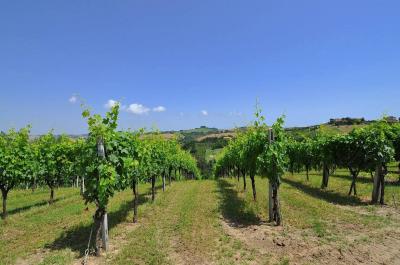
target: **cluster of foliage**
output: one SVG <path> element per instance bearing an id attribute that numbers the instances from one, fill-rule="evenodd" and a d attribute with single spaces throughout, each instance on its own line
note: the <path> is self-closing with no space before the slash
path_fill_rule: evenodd
<path id="1" fill-rule="evenodd" d="M 230 141 L 221 153 L 217 160 L 215 167 L 215 173 L 217 177 L 226 176 L 233 174 L 237 174 L 238 182 L 241 174 L 243 178 L 244 188 L 246 190 L 246 174 L 248 174 L 251 180 L 254 201 L 257 197 L 255 183 L 255 175 L 258 174 L 263 177 L 268 178 L 271 187 L 270 194 L 272 205 L 271 210 L 270 219 L 280 225 L 281 219 L 278 195 L 278 190 L 281 182 L 280 178 L 287 168 L 287 138 L 283 126 L 284 121 L 283 117 L 278 118 L 270 129 L 264 122 L 265 118 L 261 115 L 261 111 L 257 108 L 255 115 L 256 119 L 253 125 L 243 132 L 238 132 L 236 137 Z"/>
<path id="2" fill-rule="evenodd" d="M 27 181 L 29 177 L 33 174 L 32 170 L 34 169 L 33 162 L 33 153 L 32 148 L 29 143 L 29 138 L 30 126 L 24 128 L 19 131 L 11 130 L 6 133 L 0 133 L 0 188 L 2 193 L 3 203 L 3 210 L 2 217 L 6 218 L 7 214 L 6 205 L 7 198 L 9 191 L 17 186 L 23 181 Z"/>
<path id="3" fill-rule="evenodd" d="M 144 135 L 143 131 L 139 132 L 120 132 L 116 131 L 119 111 L 119 105 L 115 105 L 103 119 L 99 114 L 92 115 L 88 109 L 83 112 L 83 117 L 87 118 L 89 129 L 89 135 L 81 151 L 82 155 L 82 160 L 86 170 L 82 173 L 87 182 L 87 188 L 83 195 L 87 203 L 93 202 L 97 205 L 97 210 L 95 215 L 96 239 L 96 252 L 100 255 L 100 240 L 103 239 L 103 248 L 107 249 L 104 237 L 107 237 L 101 229 L 105 226 L 107 209 L 107 204 L 115 192 L 125 189 L 129 187 L 133 189 L 134 197 L 134 221 L 137 220 L 138 191 L 137 186 L 140 181 L 151 181 L 152 185 L 152 198 L 154 201 L 155 195 L 155 186 L 156 178 L 162 176 L 165 190 L 165 176 L 174 169 L 184 170 L 187 175 L 191 174 L 192 178 L 199 177 L 197 168 L 194 159 L 187 153 L 180 148 L 176 141 L 166 139 L 157 134 L 152 134 Z"/>
<path id="4" fill-rule="evenodd" d="M 317 154 L 316 149 L 317 145 L 315 144 L 316 142 L 306 138 L 303 142 L 297 141 L 291 141 L 287 148 L 287 153 L 290 158 L 289 163 L 289 171 L 293 173 L 296 171 L 298 172 L 304 169 L 306 171 L 307 181 L 309 178 L 309 172 L 313 165 L 316 160 L 315 155 Z"/>
<path id="5" fill-rule="evenodd" d="M 30 186 L 34 188 L 39 185 L 47 185 L 50 189 L 50 203 L 54 203 L 54 189 L 60 186 L 71 185 L 75 180 L 77 176 L 85 180 L 85 190 L 82 195 L 87 203 L 95 203 L 97 207 L 96 215 L 100 217 L 105 214 L 110 197 L 116 192 L 129 188 L 136 188 L 140 182 L 155 181 L 158 177 L 169 178 L 169 183 L 172 179 L 189 178 L 200 178 L 200 173 L 196 165 L 196 161 L 188 152 L 183 150 L 176 139 L 167 139 L 156 133 L 146 133 L 142 130 L 138 131 L 117 131 L 117 124 L 120 106 L 116 105 L 108 112 L 104 118 L 96 114 L 92 115 L 86 108 L 83 112 L 83 117 L 87 119 L 89 131 L 88 138 L 73 139 L 64 135 L 56 136 L 52 132 L 34 139 L 29 139 L 30 127 L 24 128 L 19 131 L 12 130 L 0 134 L 0 187 L 3 199 L 3 218 L 7 216 L 6 205 L 7 195 L 10 190 L 19 186 Z M 173 178 L 171 172 L 175 172 Z"/>
<path id="6" fill-rule="evenodd" d="M 381 167 L 385 168 L 387 163 L 395 159 L 399 159 L 400 148 L 399 144 L 400 140 L 400 128 L 398 124 L 393 125 L 382 120 L 361 128 L 353 129 L 350 133 L 343 135 L 332 135 L 321 133 L 312 138 L 307 138 L 301 141 L 290 140 L 288 145 L 289 167 L 291 172 L 295 171 L 306 170 L 308 180 L 308 171 L 313 168 L 317 170 L 323 169 L 323 178 L 321 188 L 327 188 L 329 174 L 337 168 L 348 168 L 352 179 L 352 183 L 350 188 L 349 195 L 353 194 L 357 195 L 356 186 L 356 179 L 361 171 L 372 173 L 377 167 Z"/>
<path id="7" fill-rule="evenodd" d="M 46 184 L 51 189 L 50 204 L 54 202 L 54 188 L 65 183 L 73 174 L 75 154 L 74 150 L 75 146 L 72 139 L 65 136 L 56 137 L 51 131 L 49 133 L 41 137 L 33 143 L 33 148 L 35 155 L 35 177 Z"/>

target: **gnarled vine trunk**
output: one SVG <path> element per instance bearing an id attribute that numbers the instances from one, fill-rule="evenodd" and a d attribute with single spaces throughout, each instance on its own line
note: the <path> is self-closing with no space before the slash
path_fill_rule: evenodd
<path id="1" fill-rule="evenodd" d="M 1 190 L 2 192 L 2 219 L 6 219 L 8 214 L 7 213 L 7 202 L 8 190 L 2 188 Z"/>
<path id="2" fill-rule="evenodd" d="M 166 181 L 165 176 L 165 172 L 163 172 L 162 175 L 162 187 L 163 193 L 165 191 Z"/>
<path id="3" fill-rule="evenodd" d="M 54 189 L 51 185 L 50 189 L 51 189 L 50 195 L 49 204 L 53 204 L 54 202 Z"/>
<path id="4" fill-rule="evenodd" d="M 243 181 L 243 190 L 246 191 L 246 171 L 244 170 L 242 171 Z"/>
<path id="5" fill-rule="evenodd" d="M 356 170 L 349 169 L 352 176 L 352 181 L 350 189 L 348 195 L 350 196 L 352 193 L 353 190 L 354 192 L 355 197 L 357 195 L 356 186 L 356 180 L 358 176 L 359 172 L 360 171 Z"/>
<path id="6" fill-rule="evenodd" d="M 95 234 L 96 238 L 95 243 L 95 250 L 96 256 L 100 256 L 101 254 L 101 249 L 105 250 L 103 251 L 108 251 L 108 222 L 107 213 L 106 209 L 102 209 L 98 208 L 95 213 L 94 219 L 95 223 Z"/>
<path id="7" fill-rule="evenodd" d="M 171 181 L 172 176 L 171 178 L 172 172 L 172 168 L 169 168 L 168 176 L 169 178 L 169 185 L 171 185 L 171 184 L 172 179 Z"/>
<path id="8" fill-rule="evenodd" d="M 255 175 L 254 173 L 250 173 L 250 177 L 252 186 L 253 198 L 255 202 L 256 200 L 256 192 L 255 179 Z"/>
<path id="9" fill-rule="evenodd" d="M 374 178 L 373 188 L 372 195 L 372 203 L 377 204 L 378 202 L 383 205 L 384 203 L 384 190 L 385 186 L 384 179 L 387 172 L 386 165 L 380 164 L 376 167 Z"/>
<path id="10" fill-rule="evenodd" d="M 323 176 L 322 181 L 321 188 L 324 189 L 328 187 L 329 173 L 329 168 L 325 163 L 323 166 Z"/>

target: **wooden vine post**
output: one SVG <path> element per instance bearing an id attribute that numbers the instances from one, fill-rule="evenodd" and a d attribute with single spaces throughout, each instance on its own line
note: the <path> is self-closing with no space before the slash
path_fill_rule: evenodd
<path id="1" fill-rule="evenodd" d="M 95 217 L 99 219 L 99 226 L 96 235 L 96 254 L 100 256 L 100 231 L 101 233 L 101 238 L 102 248 L 107 252 L 109 248 L 108 245 L 108 223 L 107 212 L 105 208 L 103 209 L 98 209 L 96 212 Z M 104 143 L 102 138 L 99 138 L 97 142 L 97 147 L 98 155 L 101 159 L 105 160 L 106 159 L 105 152 Z"/>
<path id="2" fill-rule="evenodd" d="M 85 179 L 86 178 L 82 177 L 81 181 L 80 185 L 81 183 L 80 187 L 81 191 L 80 189 L 80 193 L 82 196 L 85 192 Z"/>
<path id="3" fill-rule="evenodd" d="M 268 203 L 269 207 L 269 222 L 271 222 L 274 220 L 273 207 L 273 191 L 272 182 L 270 178 L 269 181 L 269 199 Z M 274 139 L 273 138 L 273 133 L 272 128 L 269 128 L 268 132 L 268 136 L 269 144 L 271 144 L 272 143 Z"/>
<path id="4" fill-rule="evenodd" d="M 381 163 L 377 165 L 375 170 L 373 186 L 372 197 L 372 202 L 373 204 L 377 204 L 379 202 L 380 204 L 384 204 L 384 173 L 382 169 L 382 165 Z"/>
<path id="5" fill-rule="evenodd" d="M 274 161 L 268 161 L 271 163 L 269 173 L 269 199 L 268 206 L 269 204 L 269 221 L 271 222 L 275 222 L 277 226 L 280 226 L 282 222 L 282 218 L 280 209 L 280 205 L 278 192 L 280 183 L 279 179 L 278 166 Z M 268 132 L 268 137 L 269 145 L 272 145 L 275 140 L 273 129 L 270 128 Z"/>

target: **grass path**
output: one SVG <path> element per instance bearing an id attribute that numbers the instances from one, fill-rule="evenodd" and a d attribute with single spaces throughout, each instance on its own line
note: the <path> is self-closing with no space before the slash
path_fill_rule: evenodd
<path id="1" fill-rule="evenodd" d="M 238 183 L 234 178 L 211 180 L 174 182 L 164 193 L 159 189 L 154 204 L 149 199 L 149 184 L 140 185 L 139 223 L 132 225 L 132 192 L 128 190 L 115 195 L 109 205 L 110 251 L 101 258 L 90 257 L 90 264 L 316 264 L 373 264 L 383 261 L 388 264 L 400 262 L 400 213 L 392 207 L 369 206 L 366 200 L 370 194 L 371 184 L 368 176 L 360 178 L 358 185 L 359 197 L 348 197 L 347 193 L 350 181 L 345 172 L 338 171 L 330 180 L 328 190 L 319 190 L 321 176 L 312 171 L 310 181 L 306 181 L 304 174 L 286 175 L 283 179 L 280 192 L 284 227 L 274 227 L 267 223 L 267 180 L 256 178 L 258 200 L 253 202 L 250 184 L 244 193 L 242 180 Z M 55 205 L 47 205 L 49 190 L 25 191 L 13 191 L 10 195 L 9 204 L 10 214 L 8 221 L 0 221 L 0 264 L 42 264 L 80 264 L 92 225 L 93 205 L 87 210 L 76 188 L 57 189 Z M 400 186 L 390 185 L 387 194 L 400 195 Z M 392 203 L 389 196 L 388 203 Z"/>
<path id="2" fill-rule="evenodd" d="M 154 205 L 153 209 L 146 214 L 141 222 L 141 228 L 133 231 L 128 236 L 131 240 L 115 258 L 111 259 L 111 264 L 234 264 L 246 264 L 255 259 L 246 254 L 253 253 L 239 241 L 232 238 L 224 232 L 220 220 L 219 205 L 217 183 L 213 181 L 188 181 L 184 182 L 174 183 L 172 188 L 160 196 Z"/>
<path id="3" fill-rule="evenodd" d="M 10 192 L 9 205 L 10 213 L 6 221 L 0 219 L 0 264 L 68 264 L 83 254 L 90 230 L 95 207 L 91 204 L 87 207 L 79 194 L 79 190 L 75 188 L 61 188 L 56 191 L 56 202 L 52 205 L 48 204 L 49 191 L 45 189 L 33 192 L 23 190 Z M 128 222 L 132 219 L 131 203 L 132 199 L 132 193 L 128 190 L 117 194 L 112 199 L 109 206 L 109 218 L 110 236 L 119 231 L 115 228 L 121 223 Z M 140 204 L 146 204 L 148 199 L 143 194 L 140 199 Z M 147 184 L 141 187 L 142 192 L 150 190 Z"/>

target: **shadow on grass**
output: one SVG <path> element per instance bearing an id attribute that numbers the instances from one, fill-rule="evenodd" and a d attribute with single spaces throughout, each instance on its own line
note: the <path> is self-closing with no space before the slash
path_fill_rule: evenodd
<path id="1" fill-rule="evenodd" d="M 93 221 L 87 225 L 81 225 L 73 227 L 63 233 L 54 241 L 45 247 L 49 249 L 54 250 L 70 249 L 75 252 L 79 252 L 79 258 L 82 258 L 87 247 L 88 242 L 91 229 L 92 229 Z M 109 230 L 113 229 L 116 226 L 124 221 L 130 212 L 133 212 L 133 201 L 126 201 L 120 205 L 119 209 L 114 211 L 108 212 L 108 220 Z M 147 191 L 139 195 L 139 206 L 151 200 L 151 196 L 149 196 L 149 192 Z M 91 247 L 95 246 L 94 245 L 95 239 L 94 230 L 91 241 Z M 163 186 L 157 185 L 156 187 L 157 193 Z M 139 223 L 140 221 L 140 215 L 139 217 Z"/>
<path id="2" fill-rule="evenodd" d="M 49 204 L 49 201 L 45 200 L 40 202 L 39 202 L 29 205 L 28 205 L 21 207 L 13 209 L 8 211 L 8 215 L 16 214 L 19 213 L 30 210 L 32 208 L 44 206 Z M 59 201 L 65 198 L 57 198 L 53 200 L 54 205 L 55 204 Z"/>
<path id="3" fill-rule="evenodd" d="M 357 183 L 370 184 L 368 183 L 372 184 L 373 182 L 373 180 L 369 174 L 370 173 L 367 173 L 363 172 L 361 176 L 360 174 L 357 178 Z M 331 174 L 330 177 L 334 177 L 349 181 L 349 186 L 350 188 L 351 179 L 352 181 L 350 174 L 349 175 L 339 174 Z M 399 176 L 399 180 L 389 180 L 385 179 L 385 185 L 394 186 L 399 186 L 400 184 L 400 178 Z M 309 176 L 320 176 L 322 180 L 322 171 L 321 173 L 317 172 L 311 172 L 310 171 Z M 297 175 L 304 174 L 304 178 L 306 178 L 305 173 L 306 172 L 296 172 L 295 174 Z M 390 170 L 389 173 L 391 173 Z"/>
<path id="4" fill-rule="evenodd" d="M 334 173 L 329 175 L 331 176 L 329 177 L 334 177 L 346 180 L 348 180 L 350 183 L 352 179 L 350 172 L 348 175 L 344 174 L 340 174 Z M 359 175 L 357 179 L 357 182 L 364 183 L 371 183 L 373 182 L 370 176 L 366 175 Z M 314 173 L 309 173 L 310 176 L 320 176 L 322 180 L 322 172 L 320 173 L 316 172 L 318 173 L 312 172 Z M 304 174 L 305 176 L 305 172 L 300 172 L 302 173 L 295 173 L 298 174 Z"/>
<path id="5" fill-rule="evenodd" d="M 286 178 L 282 178 L 282 182 L 290 185 L 300 190 L 313 197 L 324 200 L 328 202 L 337 204 L 342 205 L 368 205 L 368 203 L 362 201 L 357 197 L 344 195 L 340 193 L 325 190 L 321 190 L 320 188 L 310 186 L 297 181 L 291 180 Z"/>
<path id="6" fill-rule="evenodd" d="M 367 176 L 359 175 L 357 178 L 356 182 L 359 183 L 367 184 L 371 183 L 372 185 L 373 181 L 369 175 L 369 177 Z M 349 187 L 352 180 L 352 177 L 349 175 L 345 175 L 333 174 L 329 176 L 332 177 L 343 179 L 349 181 Z M 322 179 L 322 176 L 321 177 Z"/>
<path id="7" fill-rule="evenodd" d="M 261 220 L 252 210 L 246 207 L 246 202 L 242 199 L 238 197 L 238 193 L 236 189 L 236 185 L 231 184 L 227 180 L 223 179 L 217 179 L 218 187 L 217 193 L 218 192 L 220 196 L 220 203 L 219 207 L 224 219 L 234 224 L 234 226 L 243 227 L 256 224 L 260 224 Z"/>

